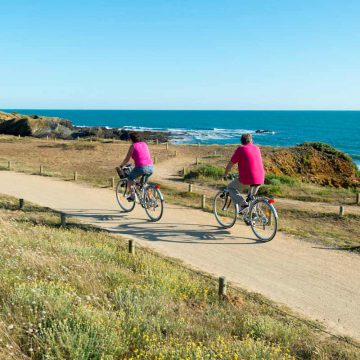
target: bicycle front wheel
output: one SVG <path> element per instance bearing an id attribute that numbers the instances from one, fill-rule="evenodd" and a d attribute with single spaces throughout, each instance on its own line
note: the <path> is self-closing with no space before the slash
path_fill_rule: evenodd
<path id="1" fill-rule="evenodd" d="M 231 228 L 236 223 L 238 212 L 237 206 L 232 200 L 229 194 L 223 191 L 219 191 L 215 197 L 214 202 L 213 212 L 218 223 L 224 228 Z"/>
<path id="2" fill-rule="evenodd" d="M 121 209 L 125 212 L 130 212 L 134 209 L 135 205 L 135 202 L 128 202 L 127 198 L 131 193 L 127 185 L 127 179 L 123 179 L 118 182 L 116 189 L 116 198 L 119 205 Z"/>
<path id="3" fill-rule="evenodd" d="M 276 211 L 273 205 L 268 202 L 266 198 L 260 198 L 253 203 L 250 210 L 250 224 L 253 232 L 258 239 L 264 242 L 272 240 L 275 236 L 277 232 L 278 226 L 278 216 Z"/>
<path id="4" fill-rule="evenodd" d="M 155 222 L 160 220 L 163 214 L 164 208 L 164 199 L 162 194 L 160 190 L 154 186 L 149 186 L 143 191 L 145 191 L 144 198 L 144 206 L 146 213 L 150 219 L 151 221 Z"/>

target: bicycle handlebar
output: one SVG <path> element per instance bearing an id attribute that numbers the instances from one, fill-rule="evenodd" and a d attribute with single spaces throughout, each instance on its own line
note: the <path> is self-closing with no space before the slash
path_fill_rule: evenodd
<path id="1" fill-rule="evenodd" d="M 234 180 L 238 177 L 237 176 L 236 174 L 228 174 L 226 177 L 226 179 L 230 180 Z"/>

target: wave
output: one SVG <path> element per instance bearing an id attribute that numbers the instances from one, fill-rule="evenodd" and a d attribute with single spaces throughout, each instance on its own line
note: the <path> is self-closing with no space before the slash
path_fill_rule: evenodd
<path id="1" fill-rule="evenodd" d="M 276 133 L 272 131 L 267 131 L 261 130 L 264 132 L 259 133 L 255 130 L 247 129 L 235 129 L 213 128 L 192 129 L 184 128 L 161 128 L 153 127 L 131 126 L 123 126 L 122 128 L 127 130 L 142 131 L 155 131 L 160 132 L 169 133 L 171 142 L 180 144 L 181 143 L 211 143 L 216 141 L 239 140 L 239 139 L 243 133 L 250 133 L 254 136 L 260 136 L 275 135 Z"/>

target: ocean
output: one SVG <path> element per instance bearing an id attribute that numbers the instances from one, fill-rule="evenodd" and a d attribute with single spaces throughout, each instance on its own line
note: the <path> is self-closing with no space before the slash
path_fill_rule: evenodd
<path id="1" fill-rule="evenodd" d="M 239 143 L 239 138 L 244 131 L 253 133 L 255 143 L 262 145 L 281 146 L 290 146 L 302 143 L 306 141 L 319 141 L 327 143 L 349 154 L 360 168 L 360 111 L 246 111 L 198 110 L 73 110 L 19 109 L 4 109 L 4 111 L 16 111 L 20 113 L 62 117 L 71 120 L 76 126 L 104 126 L 114 128 L 121 128 L 125 127 L 130 129 L 167 131 L 171 133 L 172 141 L 176 143 L 231 144 Z"/>

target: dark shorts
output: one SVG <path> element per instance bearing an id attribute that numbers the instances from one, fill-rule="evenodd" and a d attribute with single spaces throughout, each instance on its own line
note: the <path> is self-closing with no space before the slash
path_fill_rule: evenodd
<path id="1" fill-rule="evenodd" d="M 132 170 L 128 176 L 128 180 L 133 181 L 137 178 L 143 175 L 147 175 L 148 179 L 153 173 L 153 166 L 145 166 L 141 167 L 136 167 Z"/>

